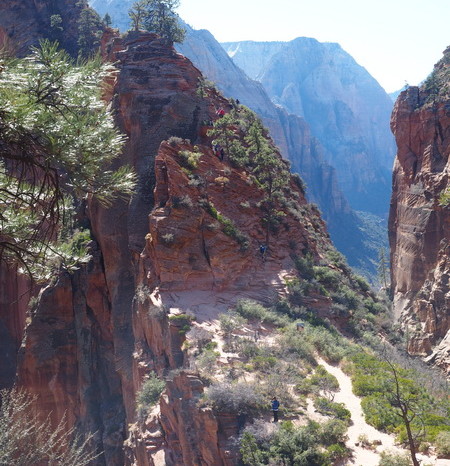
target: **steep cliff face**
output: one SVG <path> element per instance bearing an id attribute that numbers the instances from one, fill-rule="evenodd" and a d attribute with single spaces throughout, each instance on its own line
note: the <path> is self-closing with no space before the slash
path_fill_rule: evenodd
<path id="1" fill-rule="evenodd" d="M 412 87 L 401 93 L 394 108 L 391 125 L 397 141 L 398 149 L 394 167 L 393 188 L 389 226 L 391 247 L 392 279 L 396 315 L 401 321 L 409 336 L 408 347 L 412 354 L 429 355 L 429 360 L 438 362 L 445 370 L 450 371 L 450 348 L 448 344 L 450 324 L 449 307 L 449 252 L 450 220 L 448 206 L 440 206 L 440 197 L 449 184 L 450 126 L 449 101 L 449 48 L 442 59 L 436 66 L 432 76 L 422 88 Z"/>
<path id="2" fill-rule="evenodd" d="M 17 355 L 22 341 L 24 328 L 25 326 L 29 301 L 35 290 L 24 276 L 18 274 L 15 267 L 9 267 L 3 263 L 0 266 L 0 282 L 2 285 L 0 288 L 0 351 L 2 355 L 2 366 L 0 372 L 0 388 L 9 388 L 13 385 L 15 376 L 17 361 Z"/>
<path id="3" fill-rule="evenodd" d="M 92 250 L 93 259 L 72 276 L 63 275 L 52 285 L 45 288 L 25 330 L 17 371 L 18 385 L 39 396 L 35 408 L 44 417 L 51 413 L 55 424 L 66 411 L 67 426 L 76 425 L 84 431 L 96 432 L 94 446 L 105 453 L 98 460 L 99 464 L 124 465 L 122 444 L 127 434 L 127 422 L 132 422 L 135 415 L 135 394 L 141 383 L 142 372 L 133 355 L 138 348 L 133 330 L 133 305 L 137 283 L 139 254 L 144 246 L 148 225 L 147 217 L 153 206 L 154 160 L 161 141 L 173 135 L 196 140 L 202 120 L 210 120 L 215 111 L 208 101 L 197 96 L 197 83 L 200 73 L 183 57 L 150 34 L 136 34 L 125 39 L 105 38 L 104 54 L 117 63 L 118 73 L 112 90 L 118 123 L 128 139 L 121 161 L 134 166 L 138 177 L 137 190 L 130 203 L 118 202 L 110 209 L 104 209 L 93 200 L 89 202 L 86 214 L 91 223 L 93 237 Z M 182 364 L 180 331 L 166 319 L 155 322 L 143 322 L 148 326 L 135 329 L 137 341 L 143 333 L 151 344 L 151 358 L 145 359 L 151 367 L 160 370 Z M 8 295 L 9 313 L 16 297 Z M 4 376 L 12 383 L 13 368 Z M 16 338 L 20 341 L 22 336 L 20 328 Z M 14 354 L 17 347 L 8 346 Z"/>
<path id="4" fill-rule="evenodd" d="M 242 69 L 247 70 L 247 62 L 250 73 L 258 78 L 273 101 L 281 105 L 290 113 L 304 117 L 310 126 L 313 134 L 325 148 L 326 159 L 336 168 L 339 182 L 351 205 L 356 209 L 383 215 L 387 214 L 390 189 L 390 174 L 395 149 L 388 122 L 393 103 L 376 81 L 337 44 L 321 43 L 314 39 L 300 37 L 281 46 L 276 42 L 272 48 L 265 42 L 226 43 L 225 47 Z M 259 61 L 262 68 L 255 70 L 255 54 L 265 55 Z"/>
<path id="5" fill-rule="evenodd" d="M 0 3 L 0 39 L 6 40 L 19 55 L 25 55 L 31 46 L 37 46 L 40 39 L 47 37 L 51 37 L 52 32 L 51 23 L 51 15 L 58 15 L 61 17 L 63 30 L 63 34 L 59 35 L 58 39 L 62 46 L 73 56 L 77 56 L 78 44 L 78 27 L 77 23 L 81 10 L 87 6 L 87 2 L 83 0 L 80 2 L 65 0 L 57 2 L 50 0 L 13 0 Z"/>

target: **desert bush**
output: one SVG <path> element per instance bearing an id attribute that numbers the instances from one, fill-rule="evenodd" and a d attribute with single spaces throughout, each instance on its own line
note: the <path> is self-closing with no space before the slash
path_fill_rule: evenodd
<path id="1" fill-rule="evenodd" d="M 175 238 L 173 233 L 166 233 L 160 235 L 160 242 L 166 246 L 170 246 L 175 243 Z"/>
<path id="2" fill-rule="evenodd" d="M 345 406 L 343 403 L 337 403 L 326 398 L 322 397 L 318 397 L 314 399 L 314 406 L 318 412 L 324 415 L 332 416 L 340 420 L 345 421 L 349 421 L 351 417 L 351 413 Z"/>
<path id="3" fill-rule="evenodd" d="M 188 314 L 171 314 L 173 315 L 169 315 L 169 321 L 178 328 L 179 328 L 179 333 L 183 335 L 187 333 L 190 329 L 192 324 L 192 322 L 195 318 L 195 316 Z"/>
<path id="4" fill-rule="evenodd" d="M 168 139 L 168 143 L 173 147 L 177 147 L 176 146 L 181 144 L 185 142 L 182 138 L 174 136 L 172 136 Z"/>
<path id="5" fill-rule="evenodd" d="M 315 387 L 312 382 L 310 378 L 306 378 L 308 379 L 304 379 L 295 385 L 294 389 L 295 389 L 296 393 L 303 395 L 307 395 L 313 393 L 315 389 Z"/>
<path id="6" fill-rule="evenodd" d="M 348 345 L 343 338 L 334 331 L 332 331 L 322 326 L 307 326 L 304 332 L 304 337 L 329 363 L 336 363 L 341 361 L 348 351 Z"/>
<path id="7" fill-rule="evenodd" d="M 250 414 L 262 409 L 264 405 L 264 401 L 256 385 L 244 382 L 233 383 L 223 382 L 215 382 L 207 388 L 206 396 L 208 403 L 212 405 L 214 409 L 220 412 L 232 412 L 240 414 Z"/>
<path id="8" fill-rule="evenodd" d="M 252 364 L 255 370 L 264 372 L 268 372 L 273 368 L 274 368 L 277 362 L 277 358 L 276 358 L 272 356 L 264 356 L 258 355 L 254 357 L 253 357 L 251 361 Z"/>
<path id="9" fill-rule="evenodd" d="M 194 152 L 186 150 L 181 150 L 183 151 L 177 152 L 180 157 L 181 161 L 181 165 L 185 168 L 190 169 L 188 170 L 193 170 L 197 168 L 200 158 L 203 154 L 199 152 Z"/>
<path id="10" fill-rule="evenodd" d="M 195 344 L 199 351 L 200 352 L 205 348 L 207 344 L 211 342 L 213 337 L 213 334 L 207 330 L 201 327 L 195 326 L 190 329 L 186 334 L 187 339 Z"/>
<path id="11" fill-rule="evenodd" d="M 229 340 L 233 332 L 240 330 L 243 326 L 247 322 L 245 318 L 235 312 L 229 312 L 225 313 L 219 315 L 219 322 L 221 330 L 224 334 L 225 339 Z"/>
<path id="12" fill-rule="evenodd" d="M 269 464 L 273 465 L 326 466 L 330 465 L 331 461 L 348 456 L 348 452 L 343 443 L 346 437 L 345 433 L 347 426 L 340 421 L 333 420 L 321 425 L 315 422 L 310 422 L 305 426 L 296 427 L 291 421 L 284 422 L 276 427 L 267 423 L 259 422 L 247 427 L 240 439 L 240 449 L 243 464 L 251 466 Z"/>
<path id="13" fill-rule="evenodd" d="M 328 447 L 327 448 L 327 452 L 329 459 L 333 461 L 334 462 L 348 458 L 351 454 L 351 450 L 348 448 L 343 444 L 333 444 Z"/>
<path id="14" fill-rule="evenodd" d="M 279 314 L 255 301 L 248 299 L 244 299 L 239 301 L 234 308 L 234 311 L 243 317 L 250 320 L 259 320 L 262 322 L 268 322 L 278 326 L 284 326 L 289 323 L 289 319 L 284 316 Z"/>
<path id="15" fill-rule="evenodd" d="M 314 355 L 314 348 L 309 341 L 305 341 L 304 332 L 300 333 L 293 327 L 291 327 L 279 337 L 280 351 L 282 357 L 294 356 L 307 362 L 312 365 L 316 365 L 316 361 Z"/>
<path id="16" fill-rule="evenodd" d="M 399 454 L 392 452 L 388 452 L 384 451 L 379 454 L 381 458 L 377 466 L 411 466 L 412 462 L 408 453 Z"/>
<path id="17" fill-rule="evenodd" d="M 436 438 L 435 443 L 437 454 L 441 457 L 449 457 L 450 455 L 450 431 L 441 431 L 441 432 L 437 434 Z"/>
<path id="18" fill-rule="evenodd" d="M 357 287 L 358 286 L 360 290 L 366 293 L 369 291 L 370 291 L 370 286 L 366 279 L 360 275 L 354 274 L 353 273 L 352 278 L 355 283 Z"/>
<path id="19" fill-rule="evenodd" d="M 87 435 L 84 441 L 77 434 L 75 428 L 67 429 L 65 418 L 53 429 L 49 418 L 43 421 L 33 414 L 31 408 L 37 399 L 24 391 L 16 390 L 0 390 L 0 464 L 6 466 L 51 465 L 83 466 L 92 464 L 99 454 L 90 448 L 94 435 Z"/>
<path id="20" fill-rule="evenodd" d="M 237 338 L 234 342 L 233 347 L 236 352 L 246 361 L 247 361 L 260 355 L 261 351 L 260 347 L 254 342 L 248 339 L 244 338 Z"/>
<path id="21" fill-rule="evenodd" d="M 194 205 L 192 200 L 189 195 L 184 195 L 180 197 L 176 196 L 172 196 L 172 206 L 177 209 L 181 208 L 185 208 L 189 210 L 193 208 Z"/>
<path id="22" fill-rule="evenodd" d="M 320 429 L 318 439 L 322 444 L 327 445 L 339 443 L 344 444 L 347 440 L 347 434 L 348 424 L 347 419 L 343 420 L 337 419 L 332 419 L 320 425 Z"/>
<path id="23" fill-rule="evenodd" d="M 158 378 L 156 374 L 153 371 L 149 376 L 147 380 L 145 380 L 140 391 L 138 392 L 137 397 L 137 401 L 138 409 L 142 409 L 147 410 L 157 403 L 161 394 L 165 387 L 165 381 Z"/>
<path id="24" fill-rule="evenodd" d="M 308 254 L 304 257 L 300 257 L 298 256 L 294 257 L 294 263 L 301 277 L 305 279 L 305 280 L 309 280 L 315 277 L 314 270 L 314 261 L 312 255 Z"/>
<path id="25" fill-rule="evenodd" d="M 217 359 L 220 355 L 220 353 L 211 349 L 207 349 L 205 348 L 200 355 L 196 358 L 196 364 L 199 370 L 204 373 L 209 375 L 213 373 L 217 363 Z"/>
<path id="26" fill-rule="evenodd" d="M 313 269 L 315 278 L 322 284 L 325 286 L 327 290 L 336 290 L 339 286 L 342 281 L 342 274 L 337 271 L 324 266 L 314 266 Z"/>
<path id="27" fill-rule="evenodd" d="M 339 383 L 335 376 L 326 371 L 326 370 L 323 366 L 319 365 L 316 369 L 310 380 L 313 386 L 316 387 L 318 392 L 323 392 L 328 399 L 333 400 L 335 392 L 339 391 L 340 388 Z"/>

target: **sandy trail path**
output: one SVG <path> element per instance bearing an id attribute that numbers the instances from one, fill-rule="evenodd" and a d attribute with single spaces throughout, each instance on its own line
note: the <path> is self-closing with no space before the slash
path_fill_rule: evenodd
<path id="1" fill-rule="evenodd" d="M 395 437 L 379 431 L 366 423 L 361 406 L 360 398 L 353 394 L 351 380 L 339 367 L 332 366 L 322 359 L 318 359 L 319 364 L 323 365 L 327 371 L 336 377 L 340 386 L 340 391 L 336 393 L 334 400 L 336 402 L 344 403 L 351 413 L 351 418 L 353 423 L 348 430 L 348 438 L 347 446 L 353 450 L 353 457 L 344 464 L 359 466 L 377 466 L 380 459 L 380 452 L 387 450 L 405 454 L 406 450 L 395 445 Z M 450 466 L 450 460 L 442 459 L 438 459 L 422 455 L 417 455 L 422 461 L 422 465 L 443 466 Z M 361 434 L 365 434 L 370 442 L 377 440 L 381 441 L 381 445 L 378 446 L 375 451 L 364 448 L 360 445 L 356 446 L 358 439 Z"/>

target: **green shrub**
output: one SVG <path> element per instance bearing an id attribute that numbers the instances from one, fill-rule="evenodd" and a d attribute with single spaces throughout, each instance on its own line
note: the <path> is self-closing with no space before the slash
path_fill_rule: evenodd
<path id="1" fill-rule="evenodd" d="M 234 311 L 243 317 L 247 319 L 254 320 L 259 320 L 262 322 L 268 322 L 278 326 L 284 326 L 289 324 L 289 319 L 285 316 L 277 313 L 263 306 L 257 302 L 249 299 L 244 299 L 237 302 Z"/>
<path id="2" fill-rule="evenodd" d="M 199 152 L 194 152 L 186 150 L 181 150 L 183 151 L 177 152 L 180 157 L 181 161 L 181 165 L 185 168 L 190 169 L 188 170 L 193 170 L 197 168 L 200 158 L 203 154 Z"/>
<path id="3" fill-rule="evenodd" d="M 137 401 L 138 409 L 143 409 L 146 411 L 151 407 L 157 403 L 161 394 L 165 387 L 165 381 L 158 378 L 155 373 L 151 373 L 148 379 L 144 382 L 140 391 L 137 395 Z"/>
<path id="4" fill-rule="evenodd" d="M 300 334 L 296 329 L 290 328 L 280 337 L 280 350 L 284 355 L 289 356 L 296 356 L 296 357 L 306 361 L 312 365 L 316 365 L 316 361 L 314 355 L 314 348 L 309 342 L 305 340 L 304 331 Z"/>
<path id="5" fill-rule="evenodd" d="M 314 399 L 314 406 L 318 412 L 324 415 L 332 416 L 340 420 L 345 421 L 349 421 L 351 417 L 351 412 L 347 409 L 343 403 L 337 403 L 326 398 L 320 397 Z"/>
<path id="6" fill-rule="evenodd" d="M 326 290 L 336 290 L 339 286 L 342 281 L 342 274 L 339 272 L 328 267 L 320 266 L 314 266 L 313 268 L 314 274 L 316 279 L 328 289 Z"/>
<path id="7" fill-rule="evenodd" d="M 224 334 L 225 338 L 229 338 L 232 333 L 240 329 L 247 322 L 245 318 L 238 314 L 234 312 L 230 312 L 224 313 L 219 315 L 219 322 L 221 330 Z"/>
<path id="8" fill-rule="evenodd" d="M 246 361 L 250 360 L 250 359 L 258 356 L 261 352 L 261 350 L 256 343 L 252 341 L 245 338 L 240 338 L 235 341 L 233 346 L 235 351 Z"/>
<path id="9" fill-rule="evenodd" d="M 197 367 L 207 375 L 211 375 L 215 369 L 217 363 L 217 359 L 220 355 L 220 353 L 211 349 L 204 348 L 200 355 L 197 357 L 196 361 Z"/>
<path id="10" fill-rule="evenodd" d="M 297 256 L 294 257 L 294 263 L 301 277 L 307 280 L 314 278 L 314 262 L 313 258 L 311 254 L 307 254 L 305 257 L 301 257 Z"/>
<path id="11" fill-rule="evenodd" d="M 257 385 L 245 382 L 232 383 L 224 382 L 214 382 L 207 388 L 206 397 L 208 403 L 212 405 L 214 409 L 220 412 L 231 412 L 241 414 L 250 414 L 262 409 L 264 405 L 264 401 L 258 389 Z"/>
<path id="12" fill-rule="evenodd" d="M 327 448 L 327 452 L 329 457 L 332 461 L 335 461 L 342 460 L 349 457 L 351 453 L 350 451 L 345 445 L 341 444 L 332 444 Z"/>
<path id="13" fill-rule="evenodd" d="M 381 458 L 377 466 L 411 466 L 412 462 L 408 453 L 399 454 L 392 452 L 388 452 L 384 451 L 379 454 Z"/>
<path id="14" fill-rule="evenodd" d="M 328 373 L 324 367 L 319 365 L 315 370 L 314 374 L 312 375 L 311 380 L 312 384 L 317 387 L 318 390 L 324 392 L 328 397 L 332 399 L 333 393 L 337 392 L 340 388 L 339 383 L 336 377 L 332 374 Z"/>
<path id="15" fill-rule="evenodd" d="M 260 370 L 258 371 L 266 372 L 273 368 L 276 364 L 278 359 L 272 356 L 256 356 L 252 358 L 251 362 L 255 370 Z"/>
<path id="16" fill-rule="evenodd" d="M 450 455 L 450 431 L 443 431 L 439 433 L 438 433 L 436 437 L 435 443 L 436 449 L 437 452 L 440 457 L 449 457 Z"/>

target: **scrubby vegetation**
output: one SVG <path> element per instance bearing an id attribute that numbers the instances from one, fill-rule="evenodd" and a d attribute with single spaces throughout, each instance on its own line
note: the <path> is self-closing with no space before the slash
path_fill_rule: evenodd
<path id="1" fill-rule="evenodd" d="M 138 414 L 140 418 L 143 418 L 148 412 L 157 402 L 161 394 L 165 387 L 165 381 L 160 379 L 156 374 L 152 372 L 149 376 L 144 382 L 141 389 L 137 395 L 136 401 L 137 405 Z"/>
<path id="2" fill-rule="evenodd" d="M 64 465 L 73 465 L 82 466 L 91 464 L 99 456 L 98 452 L 92 451 L 93 435 L 87 435 L 83 441 L 77 434 L 75 428 L 67 429 L 66 422 L 63 418 L 56 428 L 52 428 L 50 419 L 40 420 L 32 411 L 32 405 L 36 402 L 36 398 L 23 391 L 15 390 L 0 390 L 0 464 L 11 466 L 47 464 Z"/>
<path id="3" fill-rule="evenodd" d="M 323 424 L 311 421 L 305 426 L 296 426 L 290 421 L 283 422 L 278 428 L 269 429 L 263 424 L 253 424 L 245 429 L 240 439 L 240 449 L 243 465 L 284 464 L 310 466 L 320 466 L 331 465 L 334 460 L 348 456 L 348 452 L 345 446 L 345 433 L 347 428 L 346 424 L 335 420 L 331 420 Z"/>

